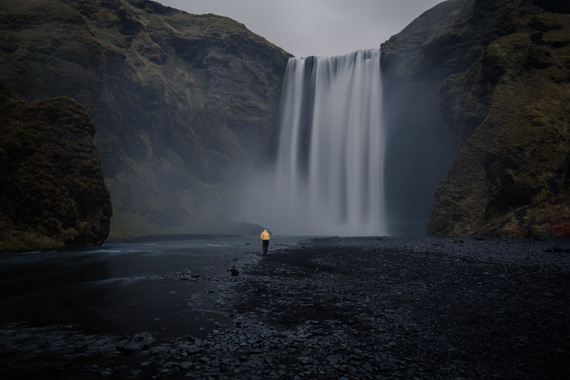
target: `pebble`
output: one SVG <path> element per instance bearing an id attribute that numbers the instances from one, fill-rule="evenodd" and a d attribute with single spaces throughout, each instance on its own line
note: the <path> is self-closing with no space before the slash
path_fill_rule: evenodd
<path id="1" fill-rule="evenodd" d="M 567 296 L 570 292 L 570 255 L 561 254 L 568 241 L 460 240 L 443 239 L 363 238 L 328 238 L 308 241 L 299 249 L 275 252 L 265 257 L 254 267 L 241 269 L 240 275 L 214 279 L 220 286 L 188 301 L 193 305 L 231 314 L 231 324 L 215 322 L 207 338 L 181 337 L 168 342 L 157 342 L 149 332 L 142 332 L 132 337 L 85 335 L 75 327 L 59 326 L 32 329 L 17 325 L 0 330 L 0 339 L 28 362 L 48 352 L 64 361 L 84 364 L 84 379 L 114 376 L 118 378 L 165 378 L 176 375 L 188 378 L 211 379 L 378 379 L 513 378 L 525 380 L 564 378 L 570 371 L 570 363 L 559 358 L 570 357 L 569 305 Z M 189 278 L 184 271 L 179 274 L 159 276 L 160 280 Z M 124 365 L 134 361 L 125 359 L 134 354 L 139 365 Z"/>

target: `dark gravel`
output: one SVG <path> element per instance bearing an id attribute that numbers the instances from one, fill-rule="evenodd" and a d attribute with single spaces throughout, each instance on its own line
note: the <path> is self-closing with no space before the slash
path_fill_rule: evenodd
<path id="1" fill-rule="evenodd" d="M 375 238 L 328 238 L 308 241 L 300 249 L 274 249 L 256 264 L 241 268 L 239 276 L 228 275 L 214 280 L 220 283 L 216 290 L 188 299 L 189 305 L 197 309 L 216 310 L 231 317 L 229 324 L 215 323 L 210 334 L 203 338 L 184 336 L 168 342 L 156 342 L 150 334 L 143 332 L 132 337 L 84 335 L 76 326 L 29 327 L 24 324 L 4 325 L 1 335 L 0 367 L 2 378 L 78 378 L 273 379 L 569 379 L 570 370 L 570 240 L 510 240 Z"/>

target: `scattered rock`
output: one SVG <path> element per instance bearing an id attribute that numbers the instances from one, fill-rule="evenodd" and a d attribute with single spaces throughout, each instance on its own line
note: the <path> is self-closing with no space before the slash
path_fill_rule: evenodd
<path id="1" fill-rule="evenodd" d="M 378 378 L 427 379 L 458 378 L 513 378 L 525 380 L 566 378 L 570 365 L 566 359 L 570 355 L 567 296 L 570 292 L 570 255 L 544 255 L 545 250 L 553 249 L 553 241 L 539 242 L 532 240 L 463 239 L 460 244 L 449 239 L 331 238 L 307 242 L 304 249 L 280 251 L 243 270 L 246 276 L 221 278 L 215 293 L 203 292 L 196 302 L 200 309 L 215 310 L 232 316 L 232 323 L 213 322 L 210 334 L 202 340 L 188 335 L 158 344 L 149 332 L 137 333 L 133 338 L 89 336 L 67 327 L 32 329 L 17 325 L 7 326 L 0 331 L 0 364 L 8 377 L 38 377 L 45 369 L 67 372 L 59 363 L 73 361 L 75 368 L 82 368 L 81 379 L 111 376 L 118 378 L 224 378 L 247 379 L 253 378 L 370 379 Z M 567 240 L 557 240 L 555 248 L 569 246 Z M 47 352 L 52 357 L 50 361 L 41 360 Z"/>
<path id="2" fill-rule="evenodd" d="M 122 351 L 128 354 L 138 352 L 151 347 L 155 344 L 155 340 L 151 334 L 147 332 L 142 332 L 136 334 L 128 343 L 122 346 L 117 347 Z"/>

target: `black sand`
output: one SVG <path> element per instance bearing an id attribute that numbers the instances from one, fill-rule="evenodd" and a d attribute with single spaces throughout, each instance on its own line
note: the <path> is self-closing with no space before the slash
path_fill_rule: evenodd
<path id="1" fill-rule="evenodd" d="M 2 347 L 0 362 L 3 378 L 81 378 L 315 379 L 568 379 L 570 366 L 570 240 L 511 240 L 367 238 L 313 239 L 297 250 L 281 250 L 276 246 L 256 264 L 240 268 L 240 275 L 222 277 L 216 290 L 188 300 L 189 305 L 198 309 L 216 310 L 230 317 L 231 323 L 215 323 L 209 335 L 202 339 L 188 335 L 166 342 L 157 342 L 147 333 L 127 337 L 84 335 L 74 327 L 57 326 L 38 328 L 14 325 L 1 331 Z"/>

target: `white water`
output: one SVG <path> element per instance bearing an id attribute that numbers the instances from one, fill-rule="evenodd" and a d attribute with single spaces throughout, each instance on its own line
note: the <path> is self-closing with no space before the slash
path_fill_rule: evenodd
<path id="1" fill-rule="evenodd" d="M 263 199 L 249 219 L 253 222 L 260 223 L 277 233 L 289 235 L 385 235 L 383 182 L 384 152 L 384 132 L 382 122 L 380 62 L 380 52 L 376 50 L 365 50 L 342 56 L 329 58 L 315 57 L 290 59 L 287 67 L 282 95 L 279 148 L 276 167 L 272 173 L 266 175 L 251 193 L 258 192 L 257 199 Z"/>

